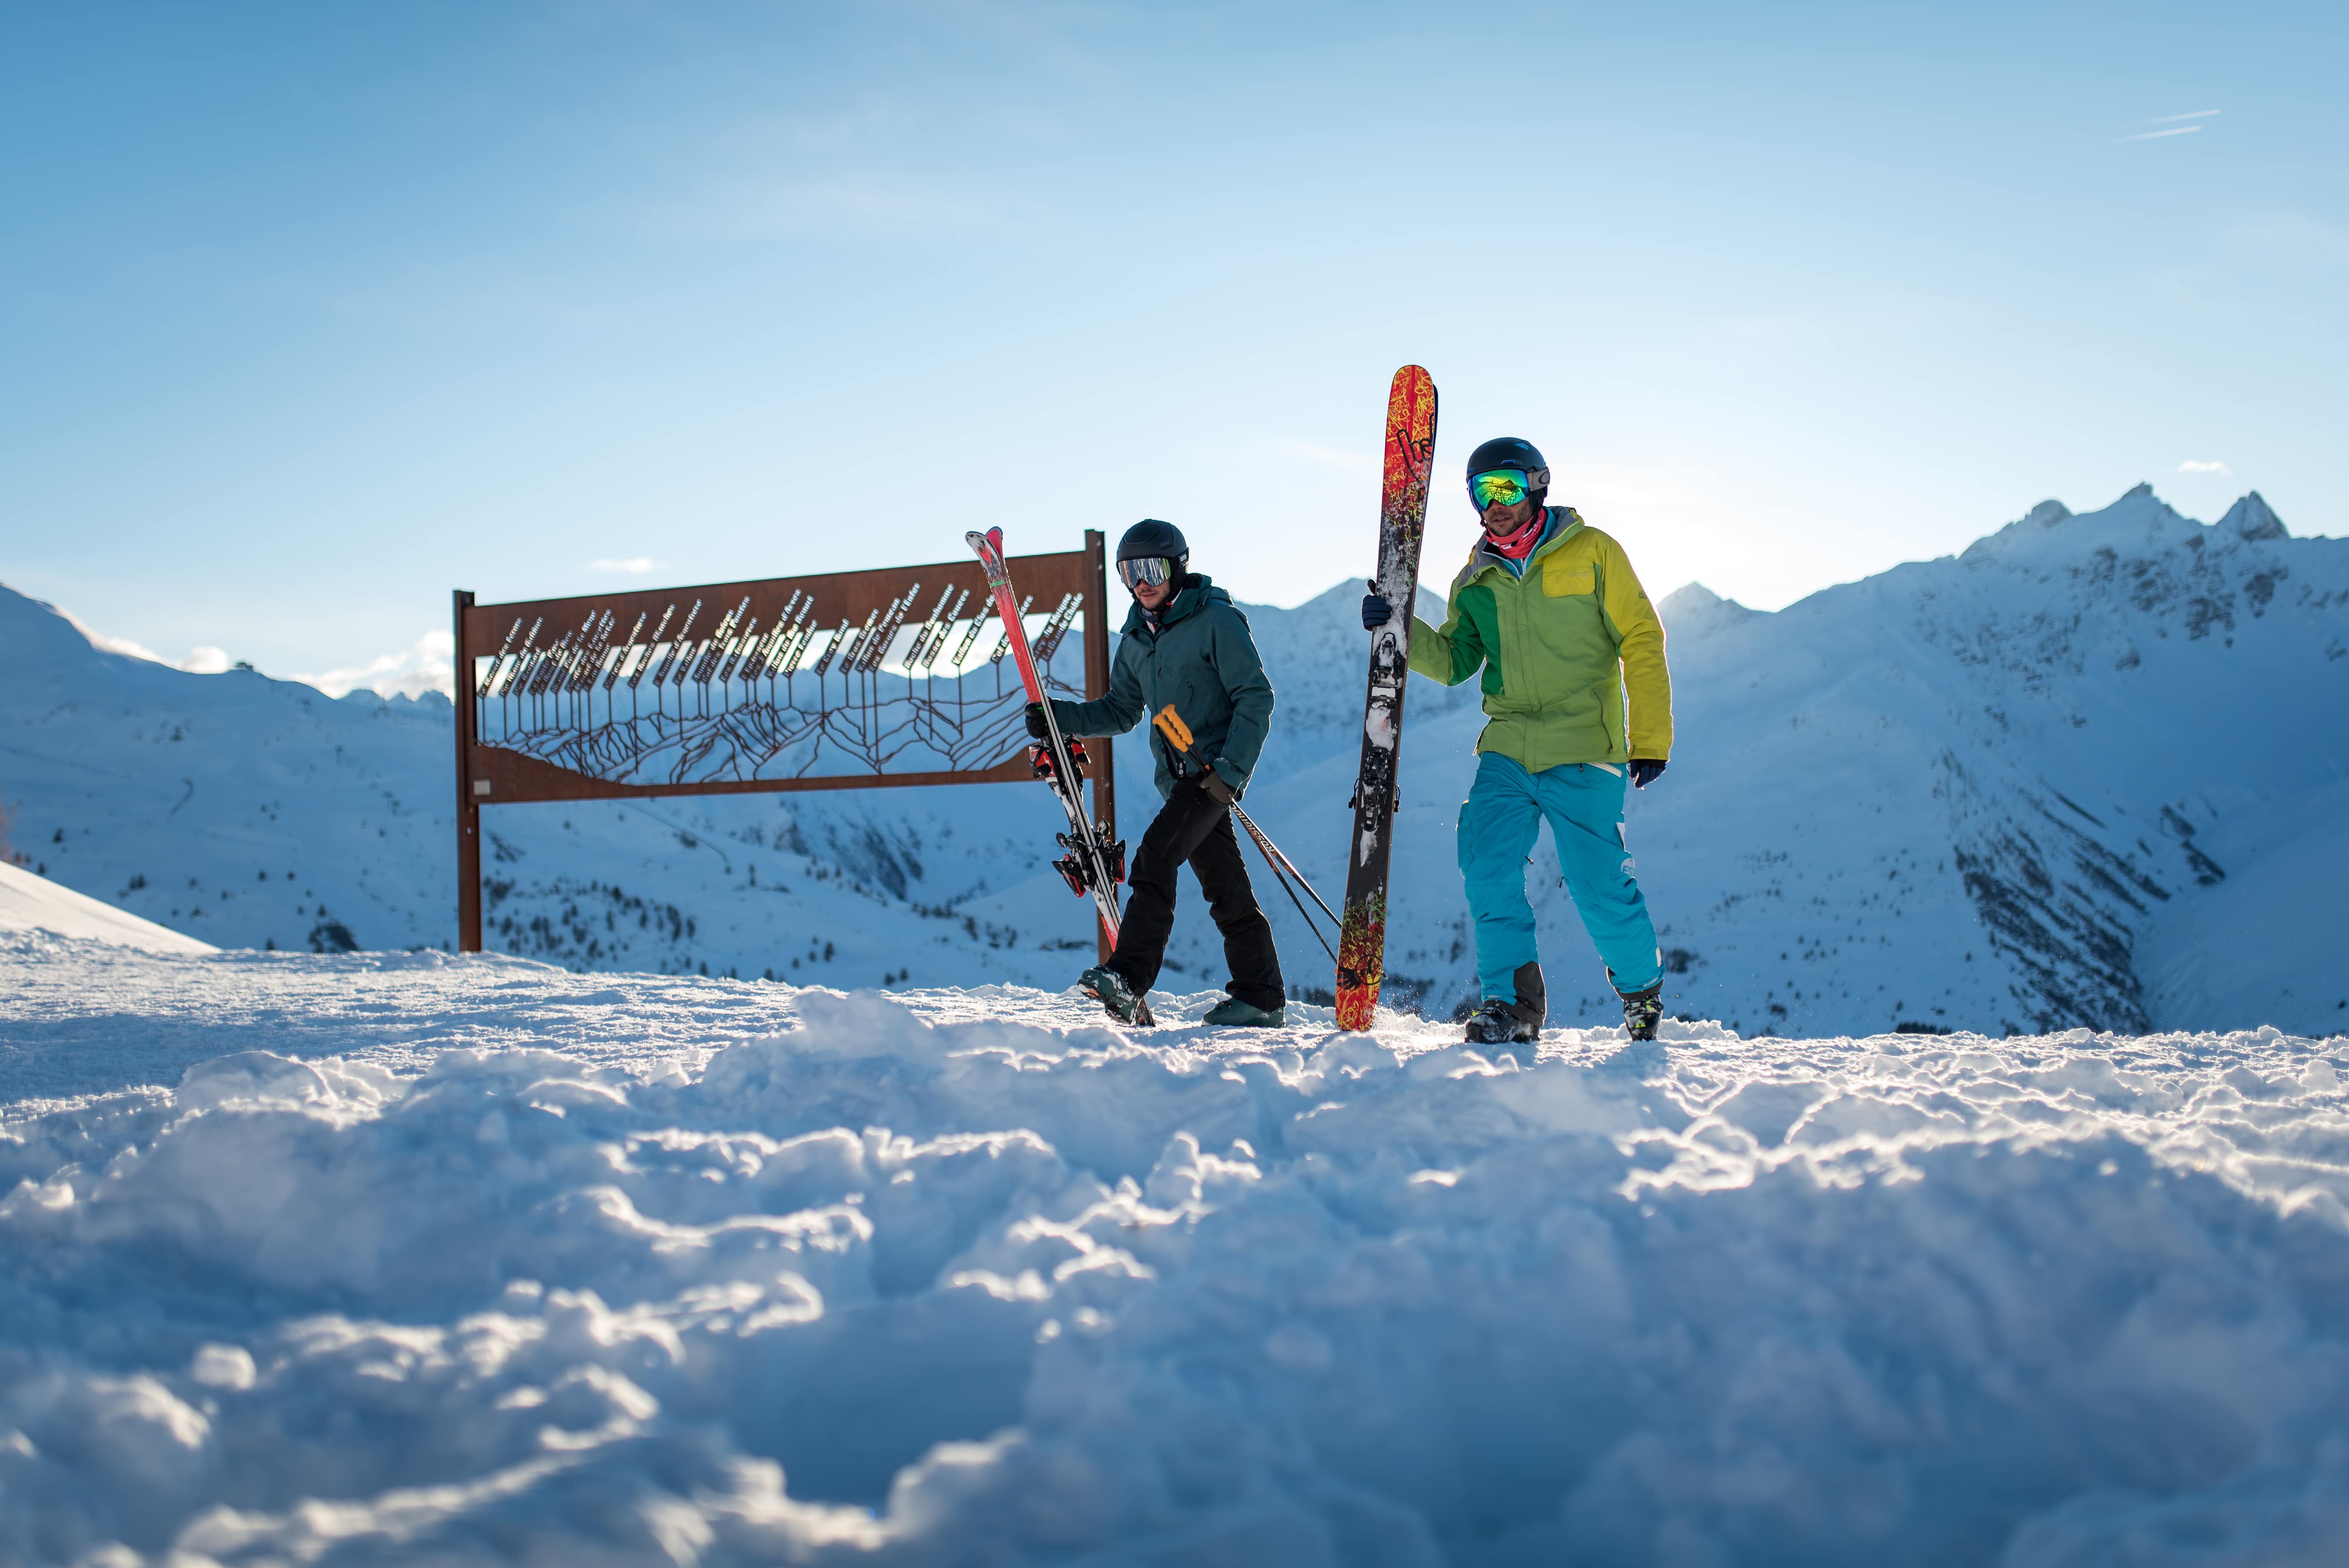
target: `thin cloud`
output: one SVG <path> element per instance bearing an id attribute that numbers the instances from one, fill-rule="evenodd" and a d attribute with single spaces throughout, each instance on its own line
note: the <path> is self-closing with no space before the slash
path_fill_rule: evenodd
<path id="1" fill-rule="evenodd" d="M 2178 469 L 2178 473 L 2231 475 L 2231 470 L 2225 462 L 2218 460 L 2199 460 L 2190 459 L 2180 462 Z"/>
<path id="2" fill-rule="evenodd" d="M 598 559 L 589 563 L 589 569 L 595 572 L 642 574 L 649 572 L 655 563 L 649 557 L 636 557 L 622 559 Z"/>
<path id="3" fill-rule="evenodd" d="M 417 697 L 430 690 L 450 696 L 453 689 L 454 634 L 448 629 L 427 633 L 406 651 L 379 656 L 361 666 L 290 677 L 315 686 L 329 696 L 337 698 L 364 686 L 386 697 L 397 695 Z"/>
<path id="4" fill-rule="evenodd" d="M 97 648 L 108 652 L 168 665 L 174 662 L 132 639 L 107 634 L 98 631 L 81 621 L 68 611 L 59 610 L 60 614 Z"/>
<path id="5" fill-rule="evenodd" d="M 195 645 L 185 659 L 173 660 L 129 638 L 115 636 L 98 632 L 66 610 L 58 612 L 98 649 L 192 673 L 218 675 L 233 667 L 233 661 L 225 650 L 211 645 Z"/>
<path id="6" fill-rule="evenodd" d="M 2213 108 L 2153 118 L 2137 121 L 2138 125 L 2168 127 L 2168 129 L 2143 131 L 2119 138 L 2125 142 L 2161 139 L 2197 133 L 2204 128 L 2200 123 L 2178 123 L 2203 121 L 2221 114 L 2222 110 Z"/>

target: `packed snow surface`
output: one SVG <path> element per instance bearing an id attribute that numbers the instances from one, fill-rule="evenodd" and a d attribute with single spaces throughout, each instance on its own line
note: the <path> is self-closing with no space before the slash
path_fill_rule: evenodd
<path id="1" fill-rule="evenodd" d="M 575 975 L 512 957 L 155 954 L 85 938 L 0 934 L 0 1563 L 102 1564 L 418 1563 L 2308 1563 L 2349 1562 L 2349 1043 L 2278 1034 L 1754 1039 L 1685 1022 L 1649 1047 L 1604 1029 L 1556 1031 L 1530 1068 L 1462 1048 L 1447 1027 L 1392 1016 L 1365 1037 L 1299 1006 L 1285 1031 L 1214 1031 L 1195 1023 L 1212 994 L 1168 1001 L 1157 1031 L 1112 1029 L 1081 998 L 1007 985 L 879 995 L 678 976 Z"/>

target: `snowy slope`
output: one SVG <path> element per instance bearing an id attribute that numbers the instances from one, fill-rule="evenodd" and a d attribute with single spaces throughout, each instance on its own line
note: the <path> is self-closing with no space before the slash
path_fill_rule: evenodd
<path id="1" fill-rule="evenodd" d="M 1630 841 L 1673 966 L 1670 1006 L 1757 1029 L 1806 1034 L 1914 1023 L 2002 1031 L 2066 1026 L 2224 1027 L 2260 1019 L 2320 1034 L 2349 1026 L 2349 968 L 2338 957 L 2349 910 L 2349 834 L 2342 829 L 2349 744 L 2349 540 L 2291 538 L 2255 494 L 2211 527 L 2183 519 L 2141 486 L 2102 512 L 2075 516 L 2052 502 L 1955 558 L 1909 565 L 1762 615 L 1690 589 L 1665 600 L 1679 736 L 1670 774 L 1629 808 Z M 1451 834 L 1480 717 L 1466 711 L 1414 722 L 1405 749 L 1397 882 L 1419 894 L 1391 914 L 1389 965 L 1444 1005 L 1474 985 Z M 1327 803 L 1349 787 L 1351 758 L 1338 757 L 1251 798 L 1251 807 L 1319 879 L 1336 880 L 1341 853 Z M 1584 1020 L 1606 1016 L 1600 967 L 1568 907 L 1547 845 L 1533 875 L 1555 998 Z"/>
<path id="2" fill-rule="evenodd" d="M 32 933 L 89 939 L 160 953 L 200 954 L 218 951 L 213 946 L 126 913 L 14 865 L 0 861 L 0 933 Z"/>
<path id="3" fill-rule="evenodd" d="M 222 946 L 322 951 L 443 946 L 454 935 L 453 816 L 450 807 L 450 704 L 355 692 L 340 700 L 244 670 L 203 676 L 100 650 L 55 609 L 0 590 L 0 655 L 16 676 L 0 692 L 0 804 L 15 808 L 14 851 L 29 869 L 127 911 Z M 1090 945 L 1083 922 L 1039 896 L 1061 885 L 1033 855 L 1060 817 L 1034 790 L 997 788 L 847 798 L 499 809 L 488 814 L 484 861 L 493 944 L 589 967 L 820 974 L 848 984 L 873 984 L 918 966 L 982 977 L 1004 951 L 1048 974 Z M 1030 897 L 991 924 L 947 912 L 979 890 L 1026 884 Z M 982 800 L 993 822 L 957 820 Z"/>
<path id="4" fill-rule="evenodd" d="M 1909 565 L 1765 615 L 1690 587 L 1666 597 L 1681 739 L 1667 779 L 1631 802 L 1629 832 L 1671 959 L 1672 1009 L 1786 1034 L 1881 1029 L 1900 1022 L 1987 1030 L 2277 1025 L 2317 1035 L 2349 1026 L 2349 992 L 2330 934 L 2348 925 L 2349 541 L 2292 538 L 2255 494 L 2213 526 L 2181 518 L 2142 487 L 2103 511 L 2075 517 L 2052 501 L 1955 558 Z M 221 945 L 378 949 L 444 944 L 453 929 L 447 705 L 355 694 L 339 702 L 243 671 L 202 677 L 99 652 L 55 611 L 0 591 L 0 650 L 23 676 L 0 693 L 0 802 L 16 807 L 16 851 L 66 885 Z M 583 969 L 736 974 L 850 985 L 987 982 L 1062 985 L 1092 951 L 1085 910 L 1042 864 L 1057 815 L 1039 789 L 1000 786 L 597 806 L 499 807 L 486 814 L 492 946 Z M 1248 608 L 1281 699 L 1250 810 L 1333 899 L 1339 889 L 1359 726 L 1363 643 L 1350 580 L 1295 610 Z M 1476 695 L 1416 679 L 1409 699 L 1390 963 L 1392 997 L 1444 1015 L 1474 988 L 1452 828 L 1473 769 Z M 1606 1017 L 1603 979 L 1542 847 L 1532 879 L 1559 1021 Z M 1327 987 L 1329 965 L 1306 924 L 1258 872 L 1293 985 Z M 1173 987 L 1221 977 L 1220 941 L 1193 899 L 1170 946 Z M 1117 748 L 1129 837 L 1152 809 L 1148 758 L 1137 737 Z"/>
<path id="5" fill-rule="evenodd" d="M 2349 984 L 2333 934 L 2349 926 L 2349 838 L 2341 809 L 2349 765 L 2349 540 L 2293 538 L 2255 493 L 2211 526 L 2183 519 L 2141 486 L 2103 511 L 2077 516 L 2051 501 L 1964 553 L 1827 590 L 1774 615 L 1758 614 L 1692 585 L 1663 599 L 1676 682 L 1678 753 L 1664 783 L 1631 800 L 1629 830 L 1670 958 L 1674 1010 L 1784 1033 L 1890 1027 L 2237 1026 L 2258 1019 L 2321 1034 L 2349 1027 Z M 1411 686 L 1389 957 L 1391 994 L 1441 1015 L 1468 996 L 1475 984 L 1453 832 L 1482 722 L 1471 692 L 1420 679 Z M 1293 612 L 1250 610 L 1283 697 L 1277 723 L 1330 742 L 1296 745 L 1251 792 L 1249 809 L 1326 891 L 1340 886 L 1355 748 L 1350 719 L 1361 641 L 1350 583 Z M 1559 1016 L 1602 1020 L 1613 1007 L 1545 845 L 1530 879 Z M 1301 919 L 1264 888 L 1292 979 L 1322 985 L 1326 963 Z M 1203 921 L 1188 921 L 1172 946 L 1187 975 L 1219 975 L 1218 938 Z M 1340 676 L 1317 679 L 1294 657 L 1308 651 Z"/>
<path id="6" fill-rule="evenodd" d="M 1466 1052 L 1443 1026 L 1388 1016 L 1374 1037 L 1336 1035 L 1322 1010 L 1281 1033 L 1199 1028 L 1207 994 L 1169 1001 L 1163 1030 L 1121 1035 L 1080 999 L 999 985 L 888 996 L 415 954 L 165 956 L 64 938 L 0 941 L 0 1563 L 126 1565 L 634 1563 L 1335 1565 L 2328 1563 L 2349 1560 L 2349 1116 L 2343 1044 L 2277 1035 L 1747 1040 L 1671 1023 L 1662 1045 L 1626 1048 L 1618 1031 L 1565 1032 L 1529 1071 Z"/>
<path id="7" fill-rule="evenodd" d="M 1780 1027 L 1807 1033 L 1873 993 L 1880 1011 L 1984 1027 L 2206 1026 L 2254 1016 L 2319 1032 L 2349 1026 L 2349 988 L 2332 934 L 2349 923 L 2349 858 L 2322 830 L 2349 766 L 2349 541 L 2290 539 L 2255 495 L 2212 528 L 2181 518 L 2142 487 L 2103 511 L 2074 518 L 2052 502 L 1953 560 L 1910 565 L 1676 645 L 1688 751 L 1672 791 L 1642 805 L 1638 830 L 1655 898 L 1732 1016 L 1757 1024 L 1753 992 L 1789 1010 Z M 2294 897 L 2248 903 L 2223 892 L 2231 878 L 2265 883 L 2282 854 L 2316 855 Z M 1691 985 L 1691 1002 L 1713 1011 L 1705 987 Z"/>

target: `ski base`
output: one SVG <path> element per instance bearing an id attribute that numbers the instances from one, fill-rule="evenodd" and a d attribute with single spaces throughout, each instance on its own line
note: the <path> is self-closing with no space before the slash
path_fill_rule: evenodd
<path id="1" fill-rule="evenodd" d="M 1376 592 L 1394 607 L 1394 617 L 1372 635 L 1347 882 L 1337 958 L 1337 1025 L 1345 1030 L 1370 1029 L 1382 981 L 1385 920 L 1410 637 L 1436 425 L 1436 390 L 1426 370 L 1407 365 L 1392 377 L 1387 410 Z"/>

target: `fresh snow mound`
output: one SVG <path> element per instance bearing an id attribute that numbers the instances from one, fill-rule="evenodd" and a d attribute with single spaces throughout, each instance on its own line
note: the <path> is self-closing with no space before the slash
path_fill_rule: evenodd
<path id="1" fill-rule="evenodd" d="M 87 938 L 159 953 L 205 954 L 216 951 L 212 945 L 124 912 L 20 868 L 0 861 L 0 932 L 45 932 L 55 935 Z"/>
<path id="2" fill-rule="evenodd" d="M 1530 1070 L 1462 1048 L 1450 1029 L 1387 1015 L 1374 1036 L 1341 1036 L 1311 1006 L 1286 1031 L 1211 1031 L 1195 1023 L 1212 995 L 1168 1000 L 1161 1030 L 1115 1030 L 1077 997 L 1000 985 L 882 995 L 674 976 L 573 975 L 522 960 L 437 954 L 146 954 L 90 941 L 0 937 L 0 1562 L 45 1563 L 1364 1564 L 2340 1562 L 2349 1559 L 2349 1043 L 2280 1035 L 1739 1040 L 1714 1024 L 1667 1023 L 1662 1043 L 1629 1047 L 1619 1030 L 1558 1031 Z"/>

